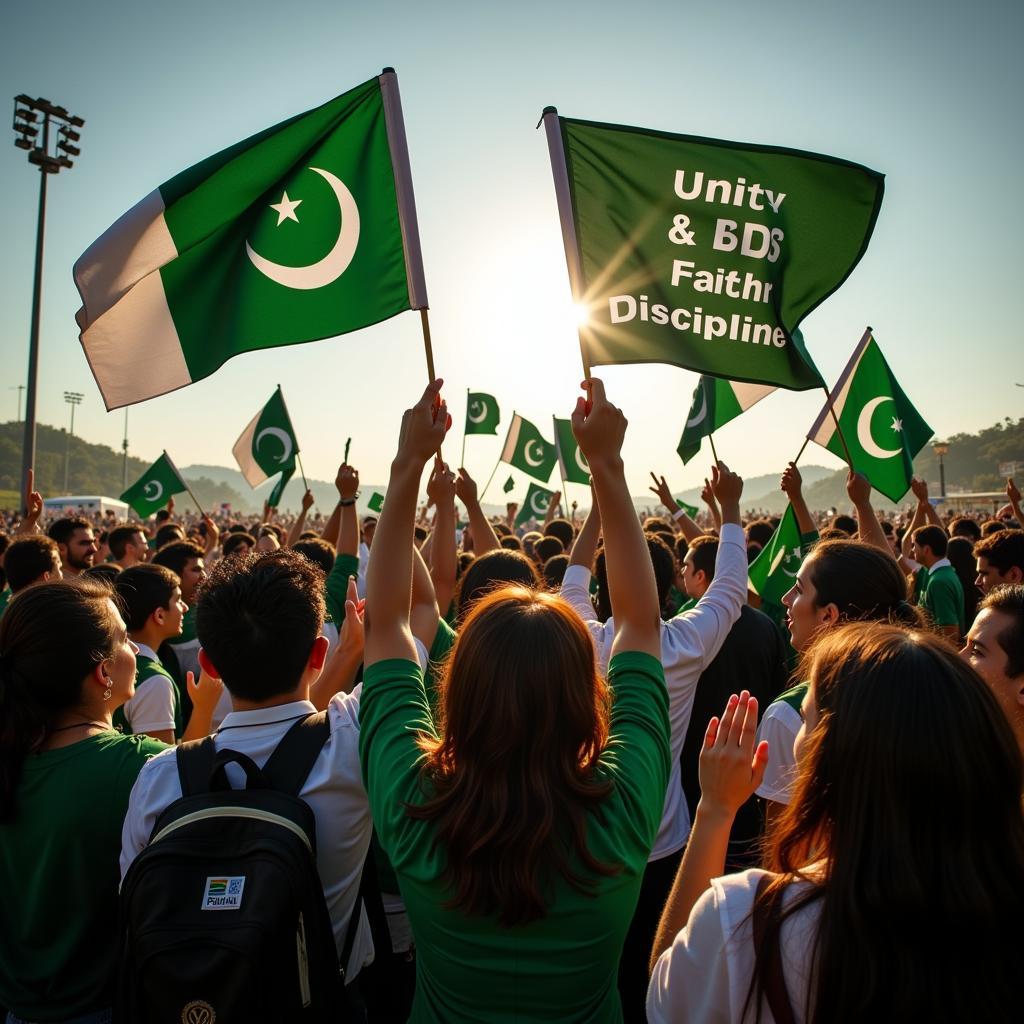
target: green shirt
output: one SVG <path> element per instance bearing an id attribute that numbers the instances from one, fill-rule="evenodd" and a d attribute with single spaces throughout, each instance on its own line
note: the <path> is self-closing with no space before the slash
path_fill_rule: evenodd
<path id="1" fill-rule="evenodd" d="M 12 593 L 9 587 L 5 586 L 0 592 L 0 617 L 2 617 L 6 609 L 8 603 L 12 595 Z"/>
<path id="2" fill-rule="evenodd" d="M 932 566 L 924 580 L 920 603 L 936 626 L 940 627 L 957 626 L 958 637 L 963 635 L 965 631 L 964 597 L 962 585 L 954 569 L 948 565 Z"/>
<path id="3" fill-rule="evenodd" d="M 547 916 L 524 926 L 504 927 L 491 917 L 472 916 L 445 906 L 452 894 L 441 881 L 445 851 L 435 848 L 433 823 L 410 819 L 403 807 L 425 800 L 416 732 L 434 729 L 419 666 L 403 660 L 380 661 L 366 670 L 360 706 L 360 754 L 372 812 L 380 840 L 398 876 L 417 945 L 417 988 L 409 1024 L 546 1021 L 621 1022 L 622 1012 L 617 990 L 617 965 L 637 901 L 646 862 L 658 830 L 670 768 L 668 705 L 663 669 L 656 657 L 627 651 L 612 658 L 608 678 L 614 690 L 609 742 L 596 770 L 598 778 L 613 780 L 613 791 L 587 823 L 587 848 L 600 861 L 621 866 L 613 877 L 593 876 L 576 861 L 572 866 L 594 883 L 590 896 L 579 891 L 558 875 L 551 881 Z"/>
<path id="4" fill-rule="evenodd" d="M 325 597 L 328 620 L 334 623 L 340 632 L 341 626 L 345 618 L 345 609 L 349 577 L 358 577 L 359 563 L 358 557 L 345 553 L 337 555 L 333 566 L 325 581 Z"/>
<path id="5" fill-rule="evenodd" d="M 111 1006 L 118 950 L 117 917 L 121 831 L 131 789 L 144 762 L 166 746 L 148 737 L 128 737 L 106 731 L 66 747 L 27 756 L 17 790 L 15 817 L 0 827 L 0 1004 L 26 1020 L 62 1021 Z"/>
<path id="6" fill-rule="evenodd" d="M 135 689 L 137 693 L 155 677 L 164 677 L 172 688 L 174 727 L 175 738 L 179 740 L 184 730 L 183 713 L 180 690 L 172 674 L 160 662 L 139 653 L 136 658 L 136 672 Z M 131 735 L 133 731 L 122 706 L 117 708 L 112 716 L 114 726 L 124 734 Z"/>

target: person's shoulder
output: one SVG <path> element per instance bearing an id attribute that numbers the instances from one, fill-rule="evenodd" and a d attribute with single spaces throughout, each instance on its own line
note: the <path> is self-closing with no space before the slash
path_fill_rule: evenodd
<path id="1" fill-rule="evenodd" d="M 99 746 L 106 756 L 114 756 L 126 759 L 134 759 L 144 762 L 166 753 L 173 752 L 174 748 L 163 742 L 144 734 L 134 735 L 112 731 L 104 735 Z"/>

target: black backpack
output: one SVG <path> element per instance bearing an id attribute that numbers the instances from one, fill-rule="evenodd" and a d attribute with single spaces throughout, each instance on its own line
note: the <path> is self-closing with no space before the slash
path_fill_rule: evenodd
<path id="1" fill-rule="evenodd" d="M 120 933 L 123 943 L 113 1019 L 130 1024 L 282 1024 L 346 1020 L 345 971 L 363 906 L 356 900 L 340 964 L 316 862 L 315 817 L 298 794 L 330 732 L 324 712 L 298 720 L 285 735 L 261 771 L 247 755 L 227 749 L 216 751 L 212 737 L 180 745 L 176 755 L 183 796 L 159 815 L 149 844 L 131 864 L 120 889 Z M 231 790 L 224 768 L 229 762 L 241 765 L 247 776 L 246 789 Z"/>

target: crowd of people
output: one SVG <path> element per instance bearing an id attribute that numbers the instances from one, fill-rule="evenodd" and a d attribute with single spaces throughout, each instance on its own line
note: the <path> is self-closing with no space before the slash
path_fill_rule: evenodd
<path id="1" fill-rule="evenodd" d="M 381 515 L 358 518 L 359 472 L 342 463 L 331 515 L 312 515 L 312 494 L 295 517 L 175 516 L 173 506 L 146 523 L 68 516 L 45 523 L 41 495 L 31 493 L 0 539 L 0 1001 L 9 1023 L 134 1021 L 706 1022 L 1016 1021 L 1015 969 L 1024 950 L 1024 515 L 1012 480 L 1000 516 L 941 516 L 917 479 L 911 513 L 889 519 L 873 510 L 868 480 L 849 474 L 850 515 L 810 511 L 795 464 L 780 481 L 800 529 L 800 566 L 780 604 L 748 590 L 748 564 L 770 541 L 779 519 L 741 512 L 743 481 L 721 461 L 711 468 L 697 519 L 652 475 L 662 514 L 636 514 L 620 454 L 627 421 L 595 379 L 585 381 L 571 423 L 593 479 L 590 509 L 528 523 L 484 513 L 475 480 L 439 457 L 450 420 L 437 380 L 405 414 Z M 289 901 L 314 883 L 297 915 Z"/>

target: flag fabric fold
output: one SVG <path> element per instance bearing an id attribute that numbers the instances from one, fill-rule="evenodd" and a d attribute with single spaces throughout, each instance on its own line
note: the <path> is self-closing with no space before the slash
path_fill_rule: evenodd
<path id="1" fill-rule="evenodd" d="M 869 328 L 858 344 L 851 358 L 829 396 L 835 419 L 826 403 L 806 437 L 845 460 L 844 438 L 855 470 L 863 474 L 877 491 L 894 501 L 899 501 L 908 491 L 913 475 L 913 461 L 934 433 L 909 400 L 896 380 Z"/>
<path id="2" fill-rule="evenodd" d="M 538 428 L 515 412 L 510 424 L 504 447 L 499 460 L 511 465 L 543 483 L 547 482 L 558 459 L 556 446 L 543 438 Z"/>
<path id="3" fill-rule="evenodd" d="M 563 481 L 587 485 L 591 482 L 589 466 L 573 434 L 571 420 L 553 417 L 555 433 L 555 443 Z"/>
<path id="4" fill-rule="evenodd" d="M 169 455 L 165 451 L 119 498 L 129 504 L 142 520 L 164 507 L 173 495 L 187 491 L 187 486 Z"/>
<path id="5" fill-rule="evenodd" d="M 781 605 L 782 598 L 792 587 L 802 562 L 801 537 L 793 507 L 789 505 L 768 543 L 759 553 L 748 569 L 748 581 L 750 589 L 761 597 L 763 603 Z"/>
<path id="6" fill-rule="evenodd" d="M 673 364 L 725 379 L 803 390 L 824 385 L 798 329 L 803 319 L 843 283 L 860 260 L 870 240 L 883 196 L 884 176 L 861 165 L 817 154 L 560 117 L 549 107 L 544 116 L 573 298 L 587 312 L 579 338 L 585 366 L 653 362 Z"/>
<path id="7" fill-rule="evenodd" d="M 699 453 L 702 440 L 777 389 L 772 385 L 748 384 L 702 375 L 696 387 L 677 451 L 684 465 Z"/>
<path id="8" fill-rule="evenodd" d="M 223 150 L 166 181 L 115 222 L 76 262 L 73 275 L 83 303 L 77 315 L 81 342 L 108 410 L 170 392 L 206 377 L 239 353 L 337 336 L 427 305 L 396 75 L 390 70 L 343 95 Z"/>

